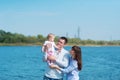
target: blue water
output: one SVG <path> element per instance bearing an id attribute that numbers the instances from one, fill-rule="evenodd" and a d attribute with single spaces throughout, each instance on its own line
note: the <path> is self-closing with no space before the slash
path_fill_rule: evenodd
<path id="1" fill-rule="evenodd" d="M 45 63 L 43 63 L 42 58 L 43 55 L 40 50 L 41 50 L 41 47 L 39 46 L 11 46 L 13 47 L 7 46 L 1 46 L 0 49 L 0 80 L 42 80 L 42 78 L 44 74 L 46 67 Z M 120 47 L 116 47 L 118 46 L 114 47 L 81 47 L 82 49 L 82 56 L 83 68 L 81 72 L 80 70 L 80 80 L 120 80 Z M 71 47 L 64 47 L 68 50 L 70 50 Z"/>

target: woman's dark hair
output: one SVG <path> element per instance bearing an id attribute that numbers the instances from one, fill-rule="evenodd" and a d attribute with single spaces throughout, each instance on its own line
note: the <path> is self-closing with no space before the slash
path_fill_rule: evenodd
<path id="1" fill-rule="evenodd" d="M 72 49 L 75 53 L 75 58 L 73 58 L 77 61 L 78 69 L 79 70 L 83 69 L 82 68 L 82 59 L 81 48 L 77 46 L 73 46 Z"/>

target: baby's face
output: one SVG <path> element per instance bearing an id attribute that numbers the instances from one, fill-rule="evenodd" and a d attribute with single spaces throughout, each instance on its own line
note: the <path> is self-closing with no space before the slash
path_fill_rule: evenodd
<path id="1" fill-rule="evenodd" d="M 51 41 L 53 42 L 55 38 L 56 37 L 51 37 L 50 40 Z"/>

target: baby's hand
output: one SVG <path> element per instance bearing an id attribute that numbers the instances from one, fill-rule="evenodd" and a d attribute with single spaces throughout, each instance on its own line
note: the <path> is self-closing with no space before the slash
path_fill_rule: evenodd
<path id="1" fill-rule="evenodd" d="M 44 52 L 47 52 L 48 48 L 47 45 L 44 45 Z"/>

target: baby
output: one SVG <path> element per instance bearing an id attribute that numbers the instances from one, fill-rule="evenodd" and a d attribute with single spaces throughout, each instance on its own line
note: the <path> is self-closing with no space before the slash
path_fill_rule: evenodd
<path id="1" fill-rule="evenodd" d="M 55 43 L 54 41 L 55 37 L 55 35 L 51 33 L 49 35 L 48 33 L 47 39 L 44 43 L 42 49 L 45 53 L 45 60 L 47 61 L 48 65 L 54 64 L 53 63 L 53 62 L 49 60 L 47 60 L 47 57 L 53 55 L 54 55 L 55 49 L 56 48 L 58 48 Z M 45 47 L 46 47 L 46 48 L 45 49 Z"/>

